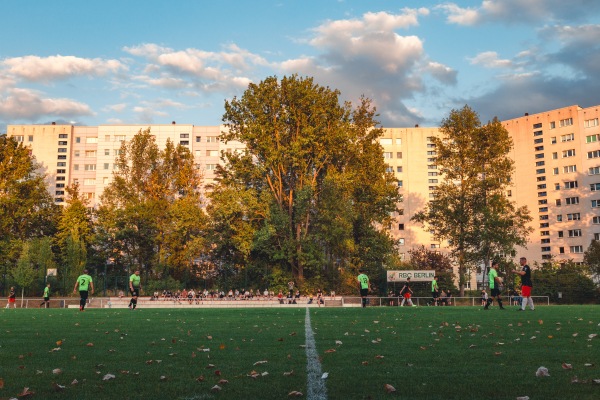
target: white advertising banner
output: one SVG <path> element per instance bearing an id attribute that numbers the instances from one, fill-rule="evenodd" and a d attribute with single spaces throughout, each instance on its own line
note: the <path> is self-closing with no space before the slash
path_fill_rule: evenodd
<path id="1" fill-rule="evenodd" d="M 432 281 L 435 275 L 435 270 L 404 270 L 400 271 L 387 271 L 387 282 L 404 282 L 410 277 L 412 282 L 417 282 Z"/>

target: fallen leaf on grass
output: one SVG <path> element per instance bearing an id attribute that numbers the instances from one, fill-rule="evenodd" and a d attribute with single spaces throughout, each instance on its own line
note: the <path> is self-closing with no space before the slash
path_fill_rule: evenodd
<path id="1" fill-rule="evenodd" d="M 210 335 L 208 335 L 205 337 L 209 340 L 212 340 L 214 338 Z"/>
<path id="2" fill-rule="evenodd" d="M 215 370 L 214 373 L 216 376 L 221 376 L 221 371 L 219 370 Z"/>
<path id="3" fill-rule="evenodd" d="M 550 376 L 549 373 L 548 369 L 542 366 L 541 368 L 540 366 L 536 372 L 536 376 L 538 377 L 541 377 Z"/>
<path id="4" fill-rule="evenodd" d="M 292 371 L 286 372 L 283 373 L 284 376 L 290 376 L 294 374 L 294 373 L 293 369 Z"/>
<path id="5" fill-rule="evenodd" d="M 56 340 L 56 345 L 59 346 L 61 346 L 63 342 L 62 340 L 58 340 L 57 342 Z"/>
<path id="6" fill-rule="evenodd" d="M 62 349 L 59 347 L 55 348 L 54 348 L 48 352 L 54 352 L 59 351 Z"/>
<path id="7" fill-rule="evenodd" d="M 529 400 L 529 396 L 520 396 L 522 397 L 517 397 L 516 400 Z"/>
<path id="8" fill-rule="evenodd" d="M 166 381 L 167 379 L 167 377 L 163 375 L 164 376 L 160 376 L 159 380 L 162 381 Z"/>
<path id="9" fill-rule="evenodd" d="M 584 366 L 587 367 L 592 367 L 594 364 L 589 363 L 585 363 Z"/>
<path id="10" fill-rule="evenodd" d="M 497 356 L 498 356 L 502 354 L 502 352 L 495 352 L 494 355 Z"/>
<path id="11" fill-rule="evenodd" d="M 388 393 L 396 392 L 396 390 L 393 386 L 389 384 L 386 384 L 385 383 L 384 388 L 387 392 Z"/>
<path id="12" fill-rule="evenodd" d="M 382 355 L 376 355 L 375 358 L 378 359 L 382 359 L 385 357 Z"/>
<path id="13" fill-rule="evenodd" d="M 424 346 L 420 346 L 420 350 L 425 350 L 428 349 Z"/>
<path id="14" fill-rule="evenodd" d="M 368 361 L 364 361 L 360 363 L 364 366 L 367 366 L 369 364 Z"/>
<path id="15" fill-rule="evenodd" d="M 196 381 L 200 382 L 204 382 L 205 380 L 205 379 L 204 375 L 200 375 L 197 379 L 196 377 Z"/>
<path id="16" fill-rule="evenodd" d="M 208 364 L 206 367 L 206 369 L 210 369 L 215 368 L 215 365 L 211 364 Z"/>
<path id="17" fill-rule="evenodd" d="M 129 374 L 130 371 L 126 370 L 121 370 L 120 373 L 125 375 Z"/>
<path id="18" fill-rule="evenodd" d="M 59 368 L 55 368 L 57 369 L 53 369 L 52 373 L 56 375 L 63 373 L 61 372 L 63 371 Z"/>
<path id="19" fill-rule="evenodd" d="M 329 349 L 324 351 L 326 352 L 324 353 L 333 353 L 337 351 L 334 349 Z"/>
<path id="20" fill-rule="evenodd" d="M 327 379 L 329 374 L 330 373 L 327 372 L 323 373 L 321 379 Z"/>
<path id="21" fill-rule="evenodd" d="M 539 319 L 541 320 L 538 320 L 538 322 L 541 326 L 543 324 L 543 320 Z"/>
<path id="22" fill-rule="evenodd" d="M 477 347 L 477 345 L 473 344 L 472 344 L 468 347 L 471 348 Z"/>
<path id="23" fill-rule="evenodd" d="M 343 344 L 342 341 L 338 340 L 336 340 L 335 343 L 337 345 L 342 345 Z"/>
<path id="24" fill-rule="evenodd" d="M 86 346 L 89 347 L 93 347 L 94 345 L 94 344 L 90 342 L 89 344 L 88 342 Z"/>
<path id="25" fill-rule="evenodd" d="M 302 397 L 303 395 L 303 393 L 298 391 L 293 391 L 288 393 L 288 397 Z"/>
<path id="26" fill-rule="evenodd" d="M 264 364 L 268 363 L 267 362 L 266 360 L 260 360 L 262 361 L 258 361 L 253 364 L 254 366 Z"/>
<path id="27" fill-rule="evenodd" d="M 71 383 L 71 385 L 75 385 L 78 384 L 78 380 L 76 379 L 74 379 Z"/>
<path id="28" fill-rule="evenodd" d="M 65 389 L 67 387 L 56 383 L 51 384 L 56 391 L 61 391 Z"/>
<path id="29" fill-rule="evenodd" d="M 572 364 L 564 363 L 562 363 L 562 368 L 568 370 L 573 369 L 573 368 Z"/>
<path id="30" fill-rule="evenodd" d="M 24 387 L 23 391 L 16 396 L 19 398 L 23 398 L 28 397 L 33 395 L 35 393 L 32 391 L 30 391 L 28 387 Z"/>
<path id="31" fill-rule="evenodd" d="M 290 336 L 295 336 L 298 334 L 295 332 L 293 332 L 288 335 Z"/>
<path id="32" fill-rule="evenodd" d="M 220 386 L 216 385 L 214 385 L 211 389 L 212 392 L 218 392 L 222 390 L 222 388 Z"/>
<path id="33" fill-rule="evenodd" d="M 591 334 L 587 336 L 589 337 L 587 338 L 592 339 L 594 338 L 598 335 L 596 334 Z"/>
<path id="34" fill-rule="evenodd" d="M 266 371 L 265 371 L 261 373 L 261 377 L 262 375 L 263 377 L 268 375 L 270 374 Z"/>
<path id="35" fill-rule="evenodd" d="M 108 373 L 110 374 L 106 374 L 102 379 L 103 381 L 107 381 L 111 379 L 115 379 L 116 377 L 115 375 Z"/>
<path id="36" fill-rule="evenodd" d="M 253 378 L 251 379 L 255 379 L 261 375 L 257 372 L 258 371 L 253 370 L 248 374 L 247 375 L 247 376 Z"/>
<path id="37" fill-rule="evenodd" d="M 229 381 L 224 379 L 220 379 L 222 380 L 219 380 L 218 384 L 224 385 L 228 383 Z"/>

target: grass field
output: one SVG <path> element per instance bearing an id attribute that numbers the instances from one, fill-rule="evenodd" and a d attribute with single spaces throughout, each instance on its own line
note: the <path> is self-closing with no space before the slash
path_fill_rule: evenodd
<path id="1" fill-rule="evenodd" d="M 84 313 L 71 309 L 31 310 L 33 309 L 1 310 L 0 363 L 0 399 L 16 398 L 27 386 L 34 399 L 286 399 L 291 391 L 300 391 L 307 398 L 307 357 L 305 347 L 305 309 L 257 309 L 145 309 L 137 310 L 93 309 Z M 484 311 L 477 307 L 433 307 L 323 308 L 310 310 L 310 318 L 322 371 L 328 373 L 325 385 L 328 399 L 515 399 L 523 395 L 532 399 L 600 399 L 600 384 L 593 381 L 600 378 L 600 335 L 600 306 L 544 306 L 533 311 L 517 312 L 513 309 Z M 550 377 L 536 377 L 536 371 L 541 366 L 548 368 Z M 383 387 L 391 384 L 397 391 L 389 394 Z M 563 369 L 563 363 L 572 364 L 572 369 Z M 220 391 L 210 390 L 216 385 L 222 387 Z"/>

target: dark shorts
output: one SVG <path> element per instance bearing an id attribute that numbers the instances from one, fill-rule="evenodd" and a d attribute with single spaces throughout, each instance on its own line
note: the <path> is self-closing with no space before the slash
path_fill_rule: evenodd
<path id="1" fill-rule="evenodd" d="M 49 297 L 45 297 L 42 299 L 46 302 L 47 302 L 51 299 Z"/>
<path id="2" fill-rule="evenodd" d="M 132 297 L 136 297 L 139 296 L 139 288 L 135 288 L 132 290 L 130 290 Z"/>
<path id="3" fill-rule="evenodd" d="M 492 289 L 491 290 L 491 296 L 494 297 L 495 297 L 500 295 L 500 289 L 496 287 Z"/>
<path id="4" fill-rule="evenodd" d="M 368 294 L 368 288 L 364 289 L 362 288 L 361 287 L 360 292 L 361 297 L 366 297 Z"/>
<path id="5" fill-rule="evenodd" d="M 432 294 L 432 298 L 434 299 L 438 299 L 439 297 L 439 292 L 437 291 L 433 291 Z"/>
<path id="6" fill-rule="evenodd" d="M 82 299 L 87 300 L 88 298 L 88 292 L 87 290 L 85 291 L 80 290 L 79 292 L 81 300 Z"/>

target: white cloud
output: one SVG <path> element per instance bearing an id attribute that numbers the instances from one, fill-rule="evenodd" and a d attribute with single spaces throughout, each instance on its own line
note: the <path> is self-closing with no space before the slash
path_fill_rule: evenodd
<path id="1" fill-rule="evenodd" d="M 118 60 L 104 60 L 99 58 L 89 59 L 72 56 L 62 56 L 60 55 L 47 57 L 31 56 L 17 57 L 5 59 L 0 64 L 6 68 L 6 73 L 30 81 L 40 81 L 45 82 L 58 79 L 64 79 L 76 76 L 100 76 L 110 73 L 117 73 L 128 68 Z"/>
<path id="2" fill-rule="evenodd" d="M 121 113 L 127 108 L 127 104 L 125 103 L 118 103 L 120 104 L 115 104 L 107 106 L 104 109 L 105 111 Z"/>
<path id="3" fill-rule="evenodd" d="M 56 98 L 43 98 L 40 92 L 27 89 L 13 88 L 7 90 L 7 95 L 4 97 L 0 97 L 0 117 L 13 120 L 17 120 L 21 119 L 35 121 L 44 116 L 55 116 L 64 118 L 81 116 L 94 115 L 88 105 L 70 99 Z"/>
<path id="4" fill-rule="evenodd" d="M 513 66 L 513 62 L 511 60 L 503 59 L 499 59 L 497 52 L 490 51 L 480 53 L 474 57 L 469 59 L 470 63 L 474 65 L 481 65 L 487 68 L 509 68 Z"/>
<path id="5" fill-rule="evenodd" d="M 477 23 L 481 20 L 481 16 L 479 11 L 475 9 L 471 8 L 463 8 L 453 3 L 448 3 L 437 6 L 436 9 L 440 9 L 446 12 L 447 16 L 447 22 L 460 25 L 473 25 Z"/>

